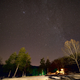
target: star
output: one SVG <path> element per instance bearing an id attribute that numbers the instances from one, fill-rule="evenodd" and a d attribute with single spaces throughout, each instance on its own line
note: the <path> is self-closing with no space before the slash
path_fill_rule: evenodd
<path id="1" fill-rule="evenodd" d="M 23 14 L 25 14 L 25 11 L 23 11 Z"/>
<path id="2" fill-rule="evenodd" d="M 49 20 L 48 16 L 46 19 Z"/>
<path id="3" fill-rule="evenodd" d="M 44 45 L 47 46 L 47 44 Z"/>

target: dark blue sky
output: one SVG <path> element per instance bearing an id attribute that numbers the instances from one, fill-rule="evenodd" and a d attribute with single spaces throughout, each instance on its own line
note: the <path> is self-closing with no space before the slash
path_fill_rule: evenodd
<path id="1" fill-rule="evenodd" d="M 23 47 L 25 47 L 26 51 L 27 52 L 28 52 L 31 57 L 32 66 L 33 65 L 39 65 L 40 61 L 40 59 L 44 57 L 46 60 L 48 55 L 49 58 L 51 62 L 52 61 L 57 58 L 64 56 L 63 52 L 61 50 L 62 46 L 63 48 L 64 43 L 66 40 L 75 39 L 76 41 L 80 41 L 80 0 L 0 0 L 0 55 L 3 59 L 3 62 L 8 59 L 11 54 L 16 51 L 18 55 L 19 50 Z"/>

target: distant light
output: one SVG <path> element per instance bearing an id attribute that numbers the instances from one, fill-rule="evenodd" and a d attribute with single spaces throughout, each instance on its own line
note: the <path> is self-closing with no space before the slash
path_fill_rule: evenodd
<path id="1" fill-rule="evenodd" d="M 61 69 L 62 72 L 64 69 Z"/>
<path id="2" fill-rule="evenodd" d="M 64 69 L 62 67 L 60 73 L 63 74 L 64 74 Z"/>

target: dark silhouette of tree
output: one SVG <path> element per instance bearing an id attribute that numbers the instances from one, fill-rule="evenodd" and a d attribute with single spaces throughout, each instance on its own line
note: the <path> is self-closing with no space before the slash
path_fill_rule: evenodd
<path id="1" fill-rule="evenodd" d="M 15 67 L 15 64 L 17 56 L 16 52 L 15 52 L 8 58 L 9 59 L 4 62 L 6 63 L 3 67 L 6 72 L 9 72 L 8 77 L 10 77 L 11 71 L 13 71 Z"/>
<path id="2" fill-rule="evenodd" d="M 52 62 L 51 63 L 49 68 L 49 72 L 53 72 L 51 73 L 56 72 L 53 70 L 57 69 L 57 67 L 54 61 Z"/>
<path id="3" fill-rule="evenodd" d="M 43 57 L 40 62 L 40 66 L 43 70 L 45 67 L 45 59 Z"/>
<path id="4" fill-rule="evenodd" d="M 50 66 L 51 62 L 50 64 L 50 61 L 48 57 L 45 64 L 46 64 L 47 74 L 49 70 L 48 70 Z"/>
<path id="5" fill-rule="evenodd" d="M 0 66 L 2 63 L 2 58 L 0 56 Z"/>
<path id="6" fill-rule="evenodd" d="M 39 69 L 42 74 L 42 75 L 46 73 L 45 70 L 46 69 L 45 60 L 43 57 L 40 61 L 40 65 Z"/>

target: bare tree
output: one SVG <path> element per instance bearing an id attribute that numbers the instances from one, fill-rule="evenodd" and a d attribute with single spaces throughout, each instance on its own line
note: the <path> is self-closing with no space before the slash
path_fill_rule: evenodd
<path id="1" fill-rule="evenodd" d="M 80 46 L 79 41 L 76 41 L 72 39 L 70 41 L 66 41 L 64 44 L 64 47 L 62 49 L 64 53 L 75 61 L 78 67 L 80 73 L 80 67 L 78 61 L 78 57 L 80 54 Z"/>

